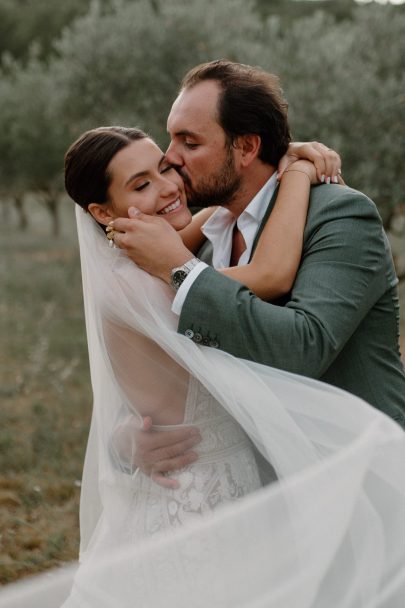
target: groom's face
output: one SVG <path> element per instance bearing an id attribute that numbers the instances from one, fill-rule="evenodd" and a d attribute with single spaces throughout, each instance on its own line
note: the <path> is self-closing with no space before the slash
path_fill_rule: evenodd
<path id="1" fill-rule="evenodd" d="M 235 163 L 235 150 L 228 140 L 224 131 L 218 122 L 218 108 L 219 85 L 214 81 L 204 81 L 189 89 L 183 90 L 175 101 L 169 115 L 167 125 L 171 140 L 166 156 L 167 160 L 174 165 L 184 180 L 188 204 L 192 206 L 204 207 L 212 205 L 225 205 L 230 203 L 240 186 L 240 178 Z"/>

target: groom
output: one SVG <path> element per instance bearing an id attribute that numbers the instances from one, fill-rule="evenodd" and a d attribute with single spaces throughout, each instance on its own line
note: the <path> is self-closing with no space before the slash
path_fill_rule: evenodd
<path id="1" fill-rule="evenodd" d="M 115 240 L 139 266 L 170 283 L 177 292 L 172 310 L 179 315 L 178 331 L 197 343 L 222 349 L 236 356 L 327 382 L 360 396 L 405 426 L 405 376 L 398 345 L 398 311 L 397 282 L 387 241 L 375 205 L 361 193 L 332 183 L 312 188 L 301 263 L 291 294 L 282 302 L 267 303 L 257 298 L 246 288 L 194 258 L 181 242 L 179 236 L 159 219 L 145 216 L 115 220 L 115 229 L 126 233 Z M 214 203 L 221 206 L 204 228 L 208 241 L 198 257 L 215 266 L 222 261 L 233 259 L 247 263 L 273 207 L 276 187 L 276 168 L 288 145 L 289 133 L 285 104 L 275 78 L 260 69 L 225 61 L 216 61 L 193 68 L 185 77 L 168 119 L 168 129 L 171 139 L 166 158 L 175 165 L 185 182 L 189 204 L 201 207 Z M 191 446 L 194 439 L 177 431 L 170 447 L 159 443 L 157 433 L 141 460 L 154 460 L 157 469 L 164 472 L 189 462 L 181 450 Z M 232 239 L 229 222 L 237 218 L 237 224 Z"/>

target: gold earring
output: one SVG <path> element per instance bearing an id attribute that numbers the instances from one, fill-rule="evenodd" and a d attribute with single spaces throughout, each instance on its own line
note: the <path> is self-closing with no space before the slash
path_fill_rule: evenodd
<path id="1" fill-rule="evenodd" d="M 112 221 L 110 221 L 106 228 L 106 234 L 107 238 L 109 241 L 109 247 L 111 247 L 111 248 L 115 246 L 114 239 L 116 232 L 114 229 L 113 223 L 113 219 Z"/>

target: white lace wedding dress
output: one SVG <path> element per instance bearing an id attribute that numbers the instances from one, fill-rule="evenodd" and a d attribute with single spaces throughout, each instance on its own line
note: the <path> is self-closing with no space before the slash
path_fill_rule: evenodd
<path id="1" fill-rule="evenodd" d="M 137 546 L 139 542 L 156 534 L 170 532 L 210 514 L 219 507 L 237 500 L 261 487 L 260 477 L 252 443 L 240 426 L 196 378 L 190 375 L 185 406 L 184 425 L 192 425 L 199 428 L 202 440 L 195 449 L 198 455 L 196 462 L 170 474 L 170 478 L 179 480 L 179 489 L 163 488 L 138 469 L 133 475 L 120 474 L 121 484 L 120 501 L 116 503 L 111 517 L 101 517 L 97 532 L 97 540 L 91 544 L 91 552 L 99 555 L 102 549 L 105 553 L 116 546 L 120 538 L 122 543 L 132 543 Z M 154 425 L 153 431 L 171 431 L 183 425 Z"/>
<path id="2" fill-rule="evenodd" d="M 236 500 L 252 492 L 261 486 L 258 470 L 251 442 L 239 425 L 195 378 L 191 377 L 187 397 L 184 423 L 200 427 L 202 441 L 197 447 L 198 461 L 171 475 L 171 478 L 179 480 L 180 485 L 179 489 L 168 490 L 157 485 L 147 476 L 139 472 L 133 482 L 139 490 L 135 493 L 132 507 L 132 521 L 127 523 L 135 542 L 141 538 L 166 530 L 175 529 L 211 512 L 220 506 Z M 171 430 L 173 426 L 155 426 L 155 430 Z"/>

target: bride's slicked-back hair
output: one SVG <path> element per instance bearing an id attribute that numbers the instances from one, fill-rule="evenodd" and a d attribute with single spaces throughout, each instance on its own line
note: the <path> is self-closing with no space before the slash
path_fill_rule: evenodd
<path id="1" fill-rule="evenodd" d="M 262 161 L 276 167 L 282 156 L 286 153 L 291 137 L 287 115 L 288 105 L 281 90 L 278 77 L 265 71 L 260 68 L 224 60 L 215 60 L 195 67 L 186 74 L 181 84 L 180 91 L 191 88 L 204 81 L 216 81 L 219 85 L 221 90 L 218 100 L 218 122 L 232 144 L 239 135 L 255 134 L 261 136 L 261 146 L 259 157 Z"/>
<path id="2" fill-rule="evenodd" d="M 108 191 L 111 181 L 111 176 L 107 169 L 112 158 L 122 149 L 134 142 L 150 137 L 140 129 L 115 126 L 108 126 L 90 130 L 84 133 L 71 145 L 66 153 L 64 169 L 65 175 L 65 188 L 70 197 L 83 208 L 87 210 L 89 203 L 108 203 Z"/>

